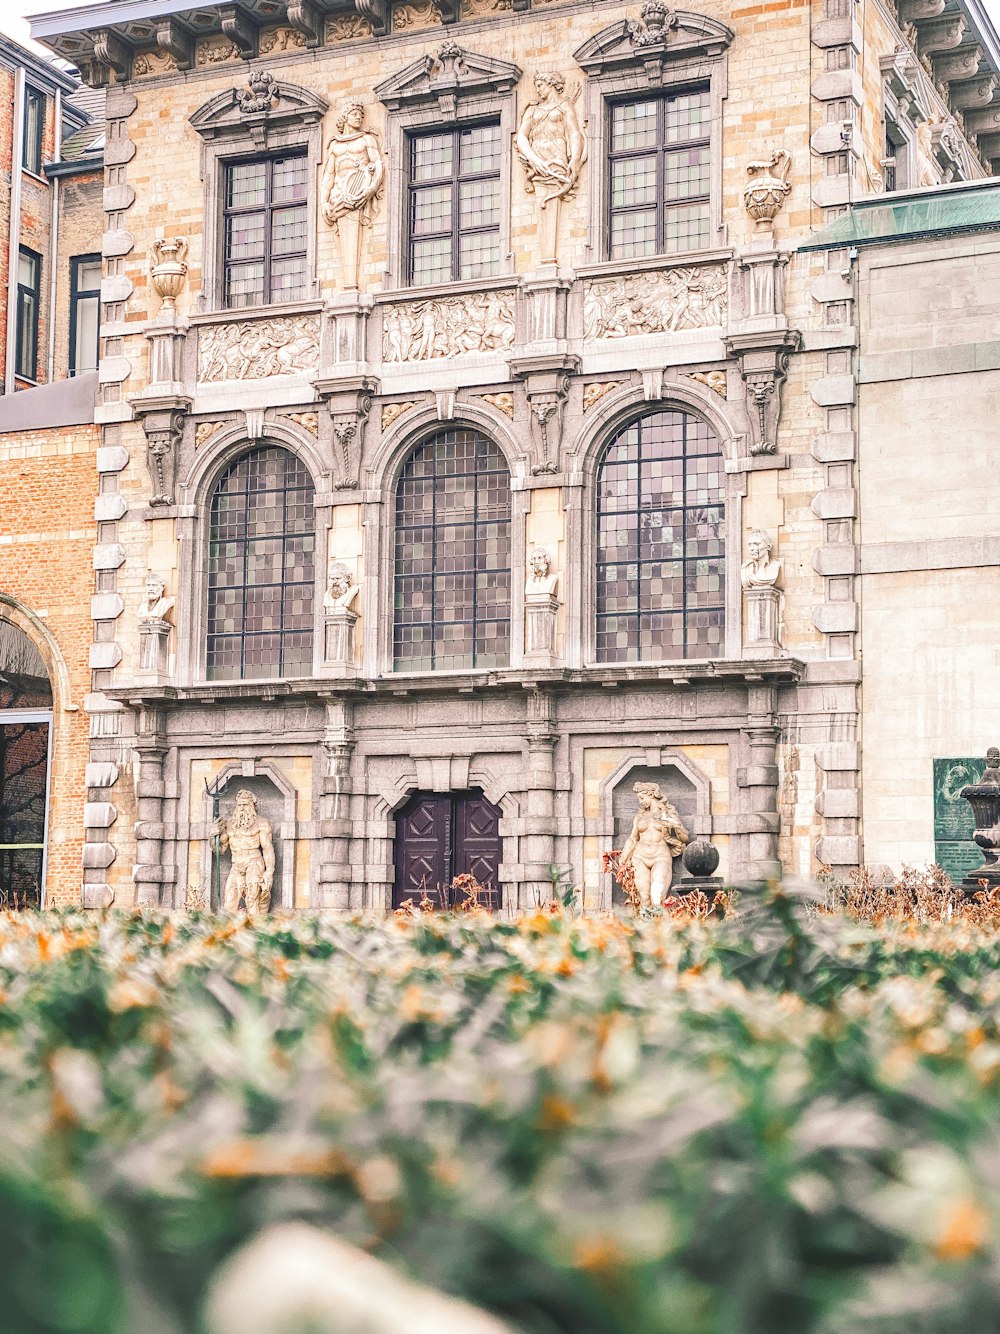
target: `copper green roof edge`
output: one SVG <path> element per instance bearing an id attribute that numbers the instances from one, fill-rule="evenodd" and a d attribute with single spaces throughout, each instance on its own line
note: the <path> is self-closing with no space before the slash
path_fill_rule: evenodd
<path id="1" fill-rule="evenodd" d="M 807 242 L 799 245 L 796 250 L 803 252 L 888 243 L 956 232 L 986 230 L 1000 227 L 1000 178 L 995 188 L 936 195 L 926 198 L 911 198 L 893 202 L 864 203 L 852 206 L 849 212 L 823 229 Z"/>

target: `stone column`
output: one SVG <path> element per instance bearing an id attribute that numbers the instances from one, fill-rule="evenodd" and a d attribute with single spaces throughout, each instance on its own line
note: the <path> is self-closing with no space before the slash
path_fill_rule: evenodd
<path id="1" fill-rule="evenodd" d="M 353 827 L 350 815 L 352 789 L 351 772 L 355 743 L 351 726 L 353 708 L 344 698 L 328 697 L 326 701 L 326 723 L 323 742 L 325 771 L 322 780 L 320 803 L 320 864 L 315 873 L 311 907 L 320 910 L 344 912 L 363 909 L 363 885 L 353 885 L 350 854 Z"/>
<path id="2" fill-rule="evenodd" d="M 556 827 L 554 813 L 556 778 L 554 759 L 556 736 L 553 720 L 553 703 L 551 693 L 537 690 L 528 693 L 526 731 L 528 751 L 528 767 L 525 808 L 520 824 L 521 830 L 519 860 L 524 869 L 520 907 L 528 908 L 549 902 L 552 896 L 550 869 L 555 860 L 555 841 Z"/>
<path id="3" fill-rule="evenodd" d="M 140 711 L 136 748 L 139 758 L 136 792 L 137 802 L 136 853 L 133 877 L 137 906 L 159 907 L 162 900 L 162 886 L 168 880 L 163 863 L 163 828 L 164 766 L 168 750 L 165 733 L 165 718 L 162 710 L 142 705 Z"/>
<path id="4" fill-rule="evenodd" d="M 747 791 L 743 813 L 737 821 L 743 837 L 748 873 L 755 880 L 780 879 L 782 870 L 778 854 L 778 837 L 779 831 L 777 746 L 780 734 L 776 721 L 776 689 L 764 686 L 749 688 L 748 711 L 748 726 L 741 732 L 748 755 L 748 764 L 738 772 L 738 784 Z"/>

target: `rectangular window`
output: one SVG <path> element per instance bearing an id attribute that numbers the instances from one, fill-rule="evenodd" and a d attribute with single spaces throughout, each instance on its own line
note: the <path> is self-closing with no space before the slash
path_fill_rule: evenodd
<path id="1" fill-rule="evenodd" d="M 16 341 L 15 374 L 19 377 L 34 381 L 37 377 L 38 326 L 41 256 L 23 246 L 19 251 L 17 278 Z"/>
<path id="2" fill-rule="evenodd" d="M 710 243 L 710 98 L 707 86 L 638 100 L 610 105 L 609 200 L 609 257 L 626 259 L 704 249 Z"/>
<path id="3" fill-rule="evenodd" d="M 409 139 L 408 278 L 411 284 L 420 285 L 497 276 L 500 271 L 500 178 L 501 146 L 499 121 L 447 131 L 416 135 Z"/>
<path id="4" fill-rule="evenodd" d="M 46 101 L 45 94 L 31 87 L 25 87 L 25 93 L 22 162 L 23 167 L 37 175 L 41 175 L 42 163 L 42 149 Z"/>
<path id="5" fill-rule="evenodd" d="M 228 308 L 240 308 L 303 298 L 307 289 L 307 157 L 301 154 L 231 162 L 224 166 L 223 253 L 223 303 Z"/>
<path id="6" fill-rule="evenodd" d="M 883 159 L 884 189 L 888 192 L 907 189 L 910 185 L 909 174 L 908 143 L 906 137 L 894 122 L 887 119 L 885 125 L 885 155 Z"/>
<path id="7" fill-rule="evenodd" d="M 96 369 L 98 360 L 98 340 L 100 305 L 101 259 L 99 255 L 77 256 L 71 259 L 70 317 L 69 372 L 71 376 Z"/>

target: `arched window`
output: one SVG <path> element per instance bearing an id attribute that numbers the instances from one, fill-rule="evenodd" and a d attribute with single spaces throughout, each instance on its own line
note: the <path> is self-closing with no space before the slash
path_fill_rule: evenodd
<path id="1" fill-rule="evenodd" d="M 39 651 L 22 629 L 0 618 L 0 907 L 25 904 L 40 906 L 44 887 L 47 822 L 46 818 L 52 708 L 52 692 L 48 674 Z"/>
<path id="2" fill-rule="evenodd" d="M 722 656 L 724 649 L 724 465 L 719 441 L 704 420 L 680 410 L 662 410 L 630 423 L 608 444 L 599 468 L 597 494 L 597 659 L 603 662 L 663 660 Z"/>
<path id="3" fill-rule="evenodd" d="M 406 463 L 397 487 L 394 599 L 394 664 L 397 670 L 417 671 L 505 666 L 509 660 L 510 626 L 510 476 L 503 457 L 495 443 L 474 429 L 456 427 L 441 431 L 415 450 Z"/>
<path id="4" fill-rule="evenodd" d="M 314 585 L 315 516 L 313 483 L 303 462 L 285 449 L 269 445 L 248 451 L 225 468 L 212 497 L 210 527 L 207 654 L 207 678 L 215 680 L 308 676 L 312 672 Z"/>

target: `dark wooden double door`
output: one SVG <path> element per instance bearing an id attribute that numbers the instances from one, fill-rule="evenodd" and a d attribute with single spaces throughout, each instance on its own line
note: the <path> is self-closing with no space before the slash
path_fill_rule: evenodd
<path id="1" fill-rule="evenodd" d="M 495 910 L 500 907 L 499 869 L 502 855 L 499 831 L 500 809 L 475 790 L 449 793 L 415 793 L 396 816 L 394 908 L 409 898 L 416 903 L 425 897 L 441 908 L 459 907 L 466 896 L 451 889 L 455 877 L 470 873 L 488 892 L 480 896 L 481 905 Z"/>

